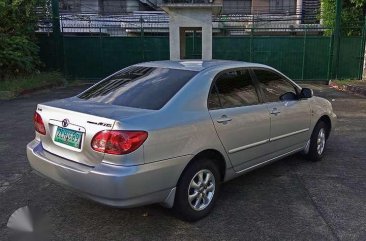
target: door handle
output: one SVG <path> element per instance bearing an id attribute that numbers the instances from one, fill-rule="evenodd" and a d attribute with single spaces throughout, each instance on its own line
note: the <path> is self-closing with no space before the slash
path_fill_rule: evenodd
<path id="1" fill-rule="evenodd" d="M 272 108 L 271 112 L 269 112 L 273 115 L 277 115 L 281 112 L 276 108 Z"/>
<path id="2" fill-rule="evenodd" d="M 233 119 L 226 116 L 227 115 L 222 115 L 221 118 L 216 120 L 218 123 L 224 123 L 224 124 L 232 120 Z"/>

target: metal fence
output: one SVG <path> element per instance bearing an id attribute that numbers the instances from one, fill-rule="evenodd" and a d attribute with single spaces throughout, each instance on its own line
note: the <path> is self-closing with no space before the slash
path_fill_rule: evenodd
<path id="1" fill-rule="evenodd" d="M 335 78 L 342 79 L 360 79 L 362 75 L 365 40 L 365 28 L 363 23 L 358 24 L 359 27 L 343 28 L 342 34 L 338 39 L 333 33 L 333 29 L 324 27 L 315 21 L 308 24 L 290 15 L 282 14 L 274 15 L 223 14 L 213 17 L 213 58 L 218 59 L 224 59 L 256 62 L 273 66 L 295 80 L 323 81 Z M 40 21 L 38 35 L 41 58 L 48 69 L 61 69 L 67 78 L 74 79 L 99 79 L 129 65 L 145 61 L 169 59 L 169 20 L 167 15 L 161 12 L 143 13 L 138 12 L 132 15 L 106 16 L 94 15 L 64 15 L 56 20 Z M 187 32 L 186 41 L 186 59 L 192 59 L 201 58 L 202 39 L 199 31 Z M 60 24 L 59 33 L 52 33 L 52 27 L 56 23 Z M 339 47 L 339 51 L 334 50 Z"/>
<path id="2" fill-rule="evenodd" d="M 60 30 L 64 35 L 95 35 L 102 34 L 108 36 L 132 36 L 141 35 L 142 32 L 149 35 L 167 35 L 169 30 L 169 17 L 164 11 L 137 11 L 132 14 L 118 15 L 80 14 L 67 14 L 61 15 L 59 20 Z M 227 35 L 235 35 L 235 30 L 237 35 L 249 35 L 252 29 L 256 29 L 281 32 L 285 31 L 290 32 L 302 31 L 306 27 L 320 32 L 325 29 L 319 24 L 319 20 L 313 16 L 304 16 L 300 14 L 296 10 L 293 14 L 289 12 L 273 13 L 247 14 L 241 13 L 221 14 L 213 17 L 213 30 L 214 34 Z M 38 32 L 47 33 L 52 32 L 52 19 L 48 17 L 40 19 Z"/>

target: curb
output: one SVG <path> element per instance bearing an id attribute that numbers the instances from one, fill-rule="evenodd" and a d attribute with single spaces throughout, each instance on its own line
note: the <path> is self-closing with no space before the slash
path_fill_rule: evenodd
<path id="1" fill-rule="evenodd" d="M 366 86 L 359 86 L 347 84 L 338 84 L 331 81 L 330 80 L 329 86 L 332 88 L 342 91 L 349 92 L 355 94 L 361 95 L 366 97 Z"/>
<path id="2" fill-rule="evenodd" d="M 50 85 L 47 85 L 39 87 L 28 89 L 23 90 L 17 93 L 18 95 L 19 96 L 33 93 L 37 91 L 43 90 L 56 87 L 61 86 L 63 85 L 52 84 L 48 84 Z"/>
<path id="3" fill-rule="evenodd" d="M 20 96 L 33 93 L 38 91 L 47 89 L 61 86 L 63 85 L 51 84 L 43 86 L 34 88 L 22 90 L 23 91 L 0 91 L 0 100 L 10 100 Z"/>
<path id="4" fill-rule="evenodd" d="M 27 89 L 20 91 L 0 91 L 0 100 L 10 100 L 19 97 L 19 96 L 31 94 L 38 91 L 55 88 L 60 87 L 73 87 L 86 86 L 90 86 L 94 83 L 73 83 L 69 84 L 51 84 L 35 88 Z"/>

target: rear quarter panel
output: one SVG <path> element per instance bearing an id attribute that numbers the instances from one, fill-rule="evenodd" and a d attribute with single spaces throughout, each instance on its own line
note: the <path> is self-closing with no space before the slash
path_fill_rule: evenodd
<path id="1" fill-rule="evenodd" d="M 227 168 L 232 166 L 223 147 L 218 137 L 207 108 L 207 99 L 213 77 L 217 71 L 203 71 L 198 74 L 187 84 L 160 110 L 155 111 L 146 116 L 128 119 L 121 122 L 116 121 L 115 126 L 116 129 L 144 130 L 148 131 L 148 137 L 143 146 L 145 163 L 149 163 L 164 160 L 181 156 L 191 155 L 193 156 L 204 150 L 211 149 L 217 150 L 224 156 Z"/>
<path id="2" fill-rule="evenodd" d="M 194 155 L 205 149 L 215 149 L 223 152 L 222 145 L 218 139 L 210 117 L 208 116 L 208 112 L 204 113 L 196 112 L 190 112 L 186 111 L 181 113 L 161 112 L 155 115 L 150 115 L 148 119 L 144 120 L 140 119 L 124 121 L 123 123 L 117 123 L 115 128 L 128 129 L 142 129 L 148 131 L 148 137 L 143 146 L 145 163 L 154 162 L 176 157 L 188 155 Z"/>

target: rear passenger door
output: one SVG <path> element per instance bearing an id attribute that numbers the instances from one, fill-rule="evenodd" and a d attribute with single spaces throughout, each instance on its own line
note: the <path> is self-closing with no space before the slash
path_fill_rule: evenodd
<path id="1" fill-rule="evenodd" d="M 219 137 L 231 161 L 235 171 L 239 171 L 249 167 L 255 163 L 257 158 L 264 156 L 267 152 L 270 130 L 270 120 L 268 111 L 265 104 L 260 103 L 257 91 L 254 86 L 248 69 L 235 69 L 223 72 L 217 75 L 214 81 L 209 95 L 208 104 L 209 112 Z"/>
<path id="2" fill-rule="evenodd" d="M 263 96 L 263 100 L 267 105 L 271 120 L 270 143 L 270 150 L 272 157 L 286 153 L 298 148 L 303 148 L 308 139 L 310 123 L 310 106 L 307 99 L 300 99 L 299 96 L 300 89 L 286 78 L 280 74 L 269 69 L 262 68 L 260 69 L 253 69 L 258 85 Z"/>

